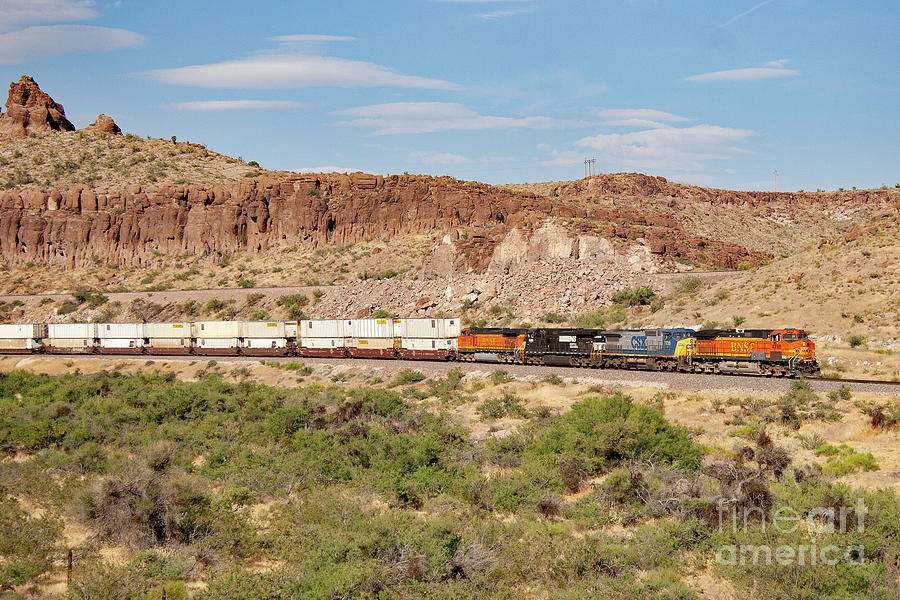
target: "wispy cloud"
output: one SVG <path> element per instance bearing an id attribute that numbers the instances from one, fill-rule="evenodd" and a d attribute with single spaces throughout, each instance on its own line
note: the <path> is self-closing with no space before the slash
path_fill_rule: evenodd
<path id="1" fill-rule="evenodd" d="M 95 2 L 88 0 L 0 0 L 0 30 L 13 29 L 18 26 L 30 24 L 61 22 L 84 20 L 94 18 L 100 15 L 94 10 Z"/>
<path id="2" fill-rule="evenodd" d="M 736 22 L 761 8 L 775 1 L 776 0 L 764 0 L 758 3 L 749 9 L 742 12 L 736 15 L 724 23 L 722 27 L 730 25 Z"/>
<path id="3" fill-rule="evenodd" d="M 716 71 L 698 74 L 686 77 L 684 81 L 697 82 L 752 81 L 767 79 L 788 77 L 797 75 L 800 73 L 793 69 L 786 68 L 787 58 L 774 61 L 766 62 L 763 66 Z"/>
<path id="4" fill-rule="evenodd" d="M 191 111 L 239 111 L 252 110 L 256 111 L 263 110 L 295 110 L 304 108 L 308 105 L 292 101 L 260 100 L 214 100 L 212 101 L 195 101 L 171 104 L 170 107 L 178 110 Z"/>
<path id="5" fill-rule="evenodd" d="M 464 156 L 448 152 L 430 151 L 413 152 L 409 156 L 410 160 L 416 161 L 430 165 L 457 165 L 470 163 L 472 160 Z"/>
<path id="6" fill-rule="evenodd" d="M 576 148 L 556 152 L 544 143 L 537 148 L 550 156 L 540 164 L 548 166 L 578 166 L 586 154 L 594 156 L 601 162 L 617 169 L 661 171 L 680 173 L 695 173 L 707 170 L 711 162 L 726 160 L 747 151 L 743 146 L 744 142 L 756 133 L 751 130 L 722 127 L 708 124 L 702 124 L 687 127 L 669 126 L 654 127 L 622 134 L 617 133 L 601 134 L 582 138 L 573 143 Z"/>
<path id="7" fill-rule="evenodd" d="M 356 40 L 356 38 L 348 36 L 341 36 L 318 34 L 291 34 L 287 35 L 275 36 L 268 38 L 269 40 L 283 43 L 302 42 L 325 42 L 348 41 Z"/>
<path id="8" fill-rule="evenodd" d="M 613 121 L 622 120 L 641 120 L 657 122 L 684 122 L 692 120 L 688 118 L 659 110 L 640 108 L 638 109 L 595 109 L 594 112 L 599 117 Z"/>
<path id="9" fill-rule="evenodd" d="M 596 152 L 598 159 L 615 163 L 627 168 L 658 169 L 671 169 L 679 171 L 698 171 L 704 169 L 708 161 L 723 160 L 745 151 L 738 145 L 754 134 L 751 130 L 729 128 L 705 124 L 688 127 L 671 127 L 650 129 L 622 134 L 602 134 L 577 140 L 576 145 Z"/>
<path id="10" fill-rule="evenodd" d="M 387 67 L 373 63 L 340 58 L 299 53 L 274 51 L 250 56 L 245 58 L 215 63 L 149 71 L 144 74 L 155 80 L 163 83 L 196 87 L 242 89 L 283 89 L 332 86 L 341 87 L 393 87 L 456 90 L 462 88 L 457 84 L 447 81 L 398 73 Z"/>
<path id="11" fill-rule="evenodd" d="M 484 20 L 498 20 L 513 16 L 532 13 L 535 9 L 534 5 L 526 6 L 504 10 L 498 10 L 476 15 L 477 18 Z"/>
<path id="12" fill-rule="evenodd" d="M 456 103 L 432 102 L 410 103 L 400 102 L 365 106 L 342 111 L 336 113 L 353 118 L 338 122 L 338 125 L 371 128 L 374 135 L 425 133 L 455 130 L 481 130 L 523 128 L 538 129 L 556 129 L 583 126 L 584 122 L 565 121 L 543 116 L 511 117 L 481 115 L 467 106 Z"/>
<path id="13" fill-rule="evenodd" d="M 143 47 L 146 42 L 144 36 L 130 30 L 83 25 L 51 25 L 49 26 L 31 26 L 24 29 L 0 34 L 0 64 L 13 65 L 66 53 L 79 52 L 105 51 Z"/>

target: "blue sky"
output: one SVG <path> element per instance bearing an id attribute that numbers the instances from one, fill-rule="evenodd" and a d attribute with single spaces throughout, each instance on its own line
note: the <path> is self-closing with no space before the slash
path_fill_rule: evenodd
<path id="1" fill-rule="evenodd" d="M 82 128 L 101 111 L 111 115 L 127 133 L 202 142 L 216 151 L 257 161 L 266 168 L 296 170 L 330 168 L 387 173 L 425 173 L 498 183 L 575 179 L 584 175 L 583 158 L 596 157 L 597 172 L 639 171 L 687 183 L 737 189 L 772 189 L 774 168 L 778 170 L 778 190 L 892 186 L 900 180 L 900 2 L 883 0 L 865 2 L 797 0 L 672 1 L 654 0 L 406 0 L 315 2 L 0 0 L 0 81 L 13 81 L 26 72 L 65 107 L 70 120 Z"/>

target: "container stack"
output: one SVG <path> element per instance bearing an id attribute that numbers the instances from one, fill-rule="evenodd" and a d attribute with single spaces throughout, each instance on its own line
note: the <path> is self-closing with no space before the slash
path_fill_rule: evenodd
<path id="1" fill-rule="evenodd" d="M 218 355 L 235 355 L 239 353 L 241 346 L 241 339 L 243 335 L 243 322 L 237 321 L 210 321 L 206 322 L 193 322 L 193 335 L 196 341 L 196 347 L 205 354 Z"/>
<path id="2" fill-rule="evenodd" d="M 94 349 L 94 341 L 97 336 L 96 324 L 91 324 L 77 323 L 73 324 L 47 324 L 47 350 L 53 353 L 91 353 Z"/>
<path id="3" fill-rule="evenodd" d="M 191 322 L 173 322 L 171 323 L 145 323 L 145 336 L 149 341 L 147 348 L 149 353 L 162 355 L 171 354 L 188 355 L 191 350 L 191 339 L 192 335 Z"/>
<path id="4" fill-rule="evenodd" d="M 455 355 L 457 351 L 457 338 L 460 333 L 459 319 L 421 318 L 393 319 L 394 336 L 399 339 L 399 354 L 402 358 L 415 359 L 447 359 Z"/>
<path id="5" fill-rule="evenodd" d="M 98 323 L 96 327 L 96 336 L 99 340 L 99 346 L 104 353 L 125 354 L 140 354 L 144 344 L 144 323 Z"/>
<path id="6" fill-rule="evenodd" d="M 303 356 L 343 356 L 347 354 L 348 321 L 338 320 L 301 320 L 299 324 L 299 336 L 298 345 Z"/>
<path id="7" fill-rule="evenodd" d="M 42 346 L 42 339 L 46 337 L 46 325 L 42 324 L 0 324 L 0 353 L 4 353 L 9 354 L 38 349 Z"/>
<path id="8" fill-rule="evenodd" d="M 395 357 L 399 349 L 399 341 L 394 332 L 394 319 L 382 318 L 384 319 L 356 319 L 346 321 L 345 329 L 349 329 L 349 355 L 356 357 Z"/>
<path id="9" fill-rule="evenodd" d="M 284 322 L 274 321 L 246 321 L 242 323 L 243 333 L 243 354 L 257 356 L 282 356 L 287 354 L 287 343 Z"/>

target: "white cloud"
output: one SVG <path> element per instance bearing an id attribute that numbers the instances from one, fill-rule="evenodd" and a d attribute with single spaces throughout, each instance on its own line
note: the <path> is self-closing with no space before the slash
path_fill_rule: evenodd
<path id="1" fill-rule="evenodd" d="M 354 117 L 348 120 L 338 122 L 339 125 L 372 128 L 375 135 L 425 133 L 456 130 L 480 130 L 522 128 L 539 129 L 552 129 L 582 126 L 583 122 L 565 121 L 542 116 L 523 117 L 519 118 L 481 115 L 464 105 L 456 103 L 430 102 L 411 103 L 400 102 L 365 106 L 341 111 L 337 114 Z"/>
<path id="2" fill-rule="evenodd" d="M 533 6 L 528 6 L 526 7 L 516 8 L 504 10 L 499 10 L 476 15 L 478 19 L 487 20 L 497 20 L 512 16 L 531 13 L 535 11 Z"/>
<path id="3" fill-rule="evenodd" d="M 792 69 L 786 68 L 787 59 L 779 59 L 779 60 L 767 62 L 762 67 L 755 67 L 725 70 L 698 74 L 687 77 L 684 81 L 697 82 L 740 81 L 752 81 L 775 78 L 779 78 L 798 75 L 798 71 Z"/>
<path id="4" fill-rule="evenodd" d="M 214 100 L 212 101 L 196 101 L 172 104 L 168 106 L 179 110 L 192 111 L 221 111 L 244 110 L 294 110 L 306 107 L 308 105 L 292 101 L 260 100 Z"/>
<path id="5" fill-rule="evenodd" d="M 631 169 L 666 169 L 685 172 L 700 171 L 706 168 L 706 162 L 731 158 L 735 154 L 747 152 L 739 145 L 755 133 L 751 130 L 729 128 L 705 124 L 688 127 L 665 127 L 620 134 L 602 134 L 577 140 L 576 145 L 594 152 L 598 160 Z"/>
<path id="6" fill-rule="evenodd" d="M 104 51 L 129 48 L 137 48 L 145 45 L 145 37 L 132 31 L 122 29 L 80 25 L 52 25 L 50 26 L 31 26 L 22 30 L 5 33 L 0 33 L 0 64 L 18 64 L 60 54 L 75 52 Z"/>
<path id="7" fill-rule="evenodd" d="M 146 72 L 148 76 L 162 83 L 200 87 L 242 89 L 282 89 L 329 86 L 346 87 L 397 87 L 453 90 L 460 89 L 458 85 L 451 82 L 397 73 L 386 67 L 372 63 L 332 57 L 286 53 L 267 53 L 240 59 L 216 63 L 150 71 Z"/>
<path id="8" fill-rule="evenodd" d="M 597 109 L 594 111 L 597 116 L 615 121 L 626 120 L 644 120 L 652 122 L 682 122 L 689 121 L 692 119 L 657 110 L 640 108 L 642 109 Z"/>
<path id="9" fill-rule="evenodd" d="M 95 4 L 92 0 L 0 0 L 0 30 L 14 28 L 21 25 L 30 24 L 91 19 L 97 17 L 98 13 L 93 8 Z"/>
<path id="10" fill-rule="evenodd" d="M 447 152 L 431 151 L 419 151 L 410 154 L 410 159 L 424 164 L 437 165 L 457 165 L 469 163 L 472 160 L 464 156 Z"/>
<path id="11" fill-rule="evenodd" d="M 291 34 L 271 37 L 267 39 L 273 41 L 286 43 L 299 42 L 319 42 L 342 41 L 351 41 L 357 39 L 353 37 L 316 34 Z"/>

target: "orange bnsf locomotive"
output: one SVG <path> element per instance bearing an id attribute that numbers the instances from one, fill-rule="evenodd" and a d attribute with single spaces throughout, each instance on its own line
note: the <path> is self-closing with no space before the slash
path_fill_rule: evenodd
<path id="1" fill-rule="evenodd" d="M 798 329 L 778 329 L 776 330 L 706 330 L 695 333 L 696 346 L 693 353 L 692 361 L 705 372 L 725 372 L 755 374 L 771 376 L 813 375 L 819 372 L 814 345 L 805 331 Z"/>

